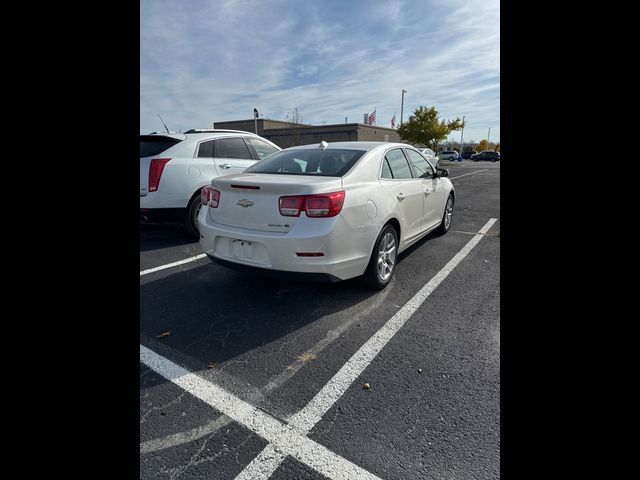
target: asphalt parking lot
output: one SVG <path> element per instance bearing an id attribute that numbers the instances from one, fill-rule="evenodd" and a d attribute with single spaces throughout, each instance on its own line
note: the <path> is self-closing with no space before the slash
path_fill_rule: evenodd
<path id="1" fill-rule="evenodd" d="M 390 286 L 378 293 L 365 289 L 357 279 L 335 284 L 310 284 L 279 281 L 228 270 L 203 258 L 197 242 L 190 242 L 177 227 L 140 227 L 140 479 L 324 478 L 443 479 L 460 478 L 499 478 L 500 448 L 500 163 L 466 162 L 444 163 L 456 188 L 456 204 L 451 230 L 445 235 L 429 235 L 401 255 Z"/>

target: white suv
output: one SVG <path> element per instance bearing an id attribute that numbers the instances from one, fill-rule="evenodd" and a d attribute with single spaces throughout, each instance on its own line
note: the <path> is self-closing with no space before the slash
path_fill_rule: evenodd
<path id="1" fill-rule="evenodd" d="M 182 133 L 156 133 L 140 136 L 140 223 L 154 223 L 177 222 L 182 223 L 188 234 L 198 238 L 198 227 L 197 216 L 201 206 L 200 191 L 203 186 L 210 184 L 213 178 L 226 175 L 240 173 L 250 166 L 273 153 L 282 150 L 277 145 L 257 135 L 247 132 L 232 130 L 210 130 L 192 130 Z"/>

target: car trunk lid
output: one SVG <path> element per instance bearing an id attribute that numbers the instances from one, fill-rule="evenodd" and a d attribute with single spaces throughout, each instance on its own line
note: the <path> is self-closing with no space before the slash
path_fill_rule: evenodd
<path id="1" fill-rule="evenodd" d="M 300 218 L 280 215 L 279 200 L 281 196 L 304 195 L 335 192 L 342 190 L 342 179 L 338 177 L 276 174 L 256 174 L 246 173 L 213 179 L 212 186 L 220 192 L 220 199 L 218 208 L 209 208 L 209 214 L 214 221 L 223 225 L 254 230 L 287 233 Z M 301 216 L 306 215 L 302 211 Z"/>

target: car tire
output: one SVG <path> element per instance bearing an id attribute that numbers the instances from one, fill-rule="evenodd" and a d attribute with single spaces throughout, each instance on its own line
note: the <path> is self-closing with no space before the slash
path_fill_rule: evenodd
<path id="1" fill-rule="evenodd" d="M 188 236 L 195 239 L 199 239 L 198 214 L 202 205 L 200 193 L 199 191 L 191 200 L 187 208 L 187 211 L 183 225 L 183 227 Z"/>
<path id="2" fill-rule="evenodd" d="M 453 214 L 455 202 L 453 195 L 449 194 L 445 207 L 441 223 L 437 229 L 437 233 L 442 234 L 447 233 L 451 225 Z"/>
<path id="3" fill-rule="evenodd" d="M 398 241 L 398 235 L 395 228 L 391 225 L 387 224 L 380 233 L 375 243 L 370 260 L 364 275 L 363 279 L 367 287 L 374 290 L 382 290 L 391 282 L 397 261 Z M 381 261 L 385 266 L 378 267 Z"/>

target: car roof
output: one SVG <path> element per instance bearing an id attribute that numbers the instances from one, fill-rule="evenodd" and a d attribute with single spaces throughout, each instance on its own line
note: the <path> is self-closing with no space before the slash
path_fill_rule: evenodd
<path id="1" fill-rule="evenodd" d="M 359 150 L 371 151 L 377 148 L 390 147 L 412 148 L 418 150 L 418 149 L 409 144 L 392 142 L 378 142 L 356 141 L 347 141 L 343 142 L 327 142 L 327 145 L 326 149 L 336 149 Z M 321 146 L 319 142 L 314 144 L 303 145 L 290 147 L 285 150 L 304 149 L 317 149 Z"/>
<path id="2" fill-rule="evenodd" d="M 168 137 L 183 140 L 187 139 L 199 141 L 200 140 L 224 136 L 249 136 L 262 138 L 251 132 L 235 130 L 219 129 L 192 129 L 183 133 L 171 132 L 153 132 L 149 134 L 140 136 L 151 136 Z"/>

